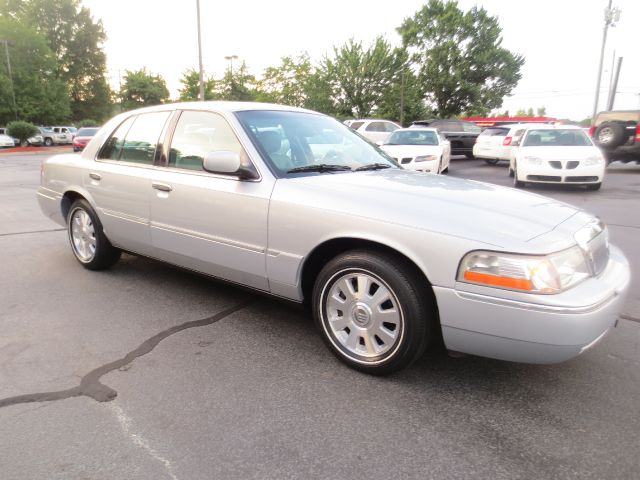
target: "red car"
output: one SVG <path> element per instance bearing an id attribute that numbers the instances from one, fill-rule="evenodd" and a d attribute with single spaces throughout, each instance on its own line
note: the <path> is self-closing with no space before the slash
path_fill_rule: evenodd
<path id="1" fill-rule="evenodd" d="M 96 133 L 100 129 L 97 127 L 93 127 L 91 128 L 80 128 L 77 133 L 73 141 L 73 148 L 74 152 L 82 151 L 91 139 Z"/>

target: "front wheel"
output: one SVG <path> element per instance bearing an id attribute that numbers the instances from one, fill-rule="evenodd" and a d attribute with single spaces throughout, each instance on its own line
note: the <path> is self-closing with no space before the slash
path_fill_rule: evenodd
<path id="1" fill-rule="evenodd" d="M 491 165 L 494 165 L 498 163 L 499 161 L 499 159 L 495 158 L 485 158 L 485 162 Z"/>
<path id="2" fill-rule="evenodd" d="M 44 141 L 44 145 L 48 147 L 52 146 L 53 144 L 53 140 L 50 138 L 45 138 Z"/>
<path id="3" fill-rule="evenodd" d="M 67 216 L 67 230 L 72 250 L 77 260 L 86 268 L 90 270 L 100 270 L 108 268 L 115 264 L 119 259 L 121 254 L 120 250 L 113 247 L 104 234 L 100 220 L 88 202 L 82 198 L 73 203 Z"/>
<path id="4" fill-rule="evenodd" d="M 406 367 L 422 355 L 438 322 L 434 299 L 430 287 L 411 265 L 390 255 L 372 251 L 350 251 L 336 257 L 323 268 L 315 282 L 313 293 L 313 308 L 314 318 L 328 347 L 340 360 L 352 368 L 371 374 L 385 375 Z"/>
<path id="5" fill-rule="evenodd" d="M 519 180 L 518 178 L 517 171 L 517 165 L 514 165 L 513 173 L 514 185 L 515 188 L 524 188 L 525 184 L 524 182 Z"/>
<path id="6" fill-rule="evenodd" d="M 586 185 L 586 189 L 592 191 L 596 191 L 600 189 L 602 184 L 601 183 L 597 183 L 595 184 L 590 184 Z"/>
<path id="7" fill-rule="evenodd" d="M 473 159 L 476 157 L 472 154 L 474 153 L 465 153 L 465 156 L 469 159 Z"/>

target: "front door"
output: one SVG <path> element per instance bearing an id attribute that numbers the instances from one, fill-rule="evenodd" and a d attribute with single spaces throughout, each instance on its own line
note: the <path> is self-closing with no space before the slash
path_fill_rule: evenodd
<path id="1" fill-rule="evenodd" d="M 221 115 L 203 111 L 182 111 L 172 138 L 166 167 L 155 171 L 152 183 L 153 193 L 150 200 L 151 214 L 151 240 L 160 257 L 169 262 L 259 289 L 268 290 L 265 262 L 267 242 L 267 222 L 269 201 L 273 183 L 263 178 L 256 181 L 241 181 L 235 176 L 214 175 L 203 170 L 203 158 L 207 153 L 217 151 L 233 151 L 239 153 L 246 163 L 249 159 L 229 124 Z"/>

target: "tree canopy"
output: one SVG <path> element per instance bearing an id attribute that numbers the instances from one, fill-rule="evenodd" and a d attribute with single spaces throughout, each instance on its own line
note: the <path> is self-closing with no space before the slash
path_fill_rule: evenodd
<path id="1" fill-rule="evenodd" d="M 504 96 L 508 96 L 521 78 L 520 70 L 525 58 L 502 47 L 501 29 L 497 17 L 490 16 L 484 8 L 475 6 L 467 12 L 463 12 L 455 1 L 430 0 L 428 4 L 422 7 L 413 17 L 405 19 L 398 30 L 417 70 L 425 101 L 434 108 L 438 116 L 449 117 L 463 113 L 487 115 L 490 110 L 501 107 Z"/>
<path id="2" fill-rule="evenodd" d="M 161 76 L 152 74 L 146 71 L 146 67 L 136 71 L 126 71 L 120 95 L 121 105 L 124 110 L 128 110 L 165 103 L 169 98 L 169 93 L 165 81 Z"/>

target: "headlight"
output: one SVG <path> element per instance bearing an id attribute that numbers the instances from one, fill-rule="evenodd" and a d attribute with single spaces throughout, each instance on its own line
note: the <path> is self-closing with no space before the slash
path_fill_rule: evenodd
<path id="1" fill-rule="evenodd" d="M 438 160 L 436 159 L 439 158 L 435 155 L 427 155 L 425 156 L 421 156 L 415 157 L 415 162 L 432 161 Z"/>
<path id="2" fill-rule="evenodd" d="M 603 163 L 604 161 L 603 157 L 600 155 L 596 155 L 589 157 L 585 160 L 584 165 L 586 166 L 597 165 Z"/>
<path id="3" fill-rule="evenodd" d="M 458 281 L 468 283 L 538 294 L 554 294 L 564 291 L 589 277 L 591 273 L 582 250 L 578 245 L 565 250 L 544 256 L 521 255 L 487 251 L 476 251 L 468 253 L 463 259 L 458 270 Z"/>
<path id="4" fill-rule="evenodd" d="M 533 156 L 525 156 L 524 159 L 526 161 L 530 164 L 535 165 L 540 165 L 543 163 L 542 162 L 541 158 Z"/>

